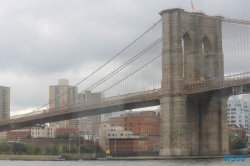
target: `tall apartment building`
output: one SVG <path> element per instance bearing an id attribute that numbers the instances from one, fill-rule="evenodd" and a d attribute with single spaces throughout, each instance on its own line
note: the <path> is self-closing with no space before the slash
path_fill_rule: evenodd
<path id="1" fill-rule="evenodd" d="M 245 99 L 241 99 L 234 97 L 230 97 L 227 103 L 227 121 L 229 125 L 233 125 L 232 124 L 241 126 L 245 128 L 246 128 L 246 132 L 249 133 L 250 131 L 250 101 L 249 101 Z"/>
<path id="2" fill-rule="evenodd" d="M 104 93 L 100 92 L 93 93 L 90 91 L 85 91 L 85 93 L 83 93 L 79 94 L 78 101 L 80 103 L 88 104 L 97 103 L 101 101 L 104 97 Z M 91 119 L 92 122 L 104 121 L 106 120 L 105 116 L 106 118 L 105 114 L 99 114 L 101 115 L 90 116 L 89 119 Z"/>
<path id="3" fill-rule="evenodd" d="M 4 119 L 8 119 L 10 116 L 10 89 L 11 88 L 7 87 L 0 86 L 0 120 Z"/>
<path id="4" fill-rule="evenodd" d="M 66 79 L 59 79 L 58 81 L 58 85 L 50 86 L 49 89 L 49 99 L 50 105 L 49 103 L 49 108 L 53 108 L 61 106 L 62 104 L 71 103 L 76 103 L 76 101 L 71 99 L 78 94 L 78 89 L 79 88 L 68 85 L 68 80 Z M 63 121 L 51 123 L 50 122 L 50 126 L 56 126 L 60 128 L 65 128 L 69 127 L 69 121 L 67 120 Z M 74 123 L 72 122 L 72 124 L 76 124 Z"/>

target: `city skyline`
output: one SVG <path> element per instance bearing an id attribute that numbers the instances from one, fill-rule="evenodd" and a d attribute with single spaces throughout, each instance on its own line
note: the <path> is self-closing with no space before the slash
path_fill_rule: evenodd
<path id="1" fill-rule="evenodd" d="M 2 37 L 0 41 L 1 55 L 0 85 L 10 87 L 11 91 L 11 105 L 10 114 L 13 115 L 29 112 L 47 103 L 49 98 L 48 86 L 56 84 L 57 79 L 64 78 L 68 79 L 73 86 L 115 55 L 160 19 L 159 12 L 164 9 L 177 7 L 181 7 L 185 10 L 192 11 L 190 1 L 179 0 L 172 2 L 160 0 L 150 2 L 138 1 L 131 1 L 121 2 L 113 1 L 105 2 L 101 1 L 87 2 L 77 1 L 71 2 L 29 1 L 21 2 L 15 1 L 7 2 L 1 1 L 0 17 L 2 18 L 2 24 L 1 31 Z M 192 0 L 196 10 L 200 10 L 209 15 L 221 15 L 227 18 L 250 20 L 249 12 L 247 7 L 250 2 L 233 0 L 225 1 L 202 1 Z M 221 7 L 227 3 L 227 8 Z"/>

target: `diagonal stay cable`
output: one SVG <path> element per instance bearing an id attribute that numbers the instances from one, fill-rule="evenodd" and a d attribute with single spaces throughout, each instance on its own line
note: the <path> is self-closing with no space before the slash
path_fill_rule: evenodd
<path id="1" fill-rule="evenodd" d="M 64 103 L 64 105 L 68 103 L 67 102 L 71 101 L 77 98 L 78 96 L 79 98 L 79 95 L 85 91 L 91 90 L 95 88 L 104 82 L 109 79 L 116 74 L 126 67 L 137 59 L 143 55 L 155 46 L 160 42 L 162 41 L 162 37 L 161 37 L 158 39 L 149 46 L 135 56 L 126 62 L 121 66 L 119 67 L 108 75 L 103 78 L 97 82 L 86 89 L 84 90 L 80 93 L 72 98 L 68 101 Z"/>
<path id="2" fill-rule="evenodd" d="M 130 74 L 129 75 L 118 82 L 114 84 L 108 88 L 101 92 L 103 92 L 103 93 L 108 90 L 110 89 L 121 82 L 128 78 L 140 70 L 145 67 L 152 62 L 158 58 L 162 56 L 162 54 L 158 55 L 158 56 L 154 58 L 150 61 L 135 71 Z"/>
<path id="3" fill-rule="evenodd" d="M 52 100 L 46 104 L 45 104 L 42 106 L 36 109 L 35 111 L 37 111 L 44 107 L 48 105 L 57 99 L 61 97 L 70 91 L 74 88 L 76 87 L 83 82 L 93 75 L 98 71 L 101 69 L 117 57 L 123 52 L 126 50 L 132 45 L 136 42 L 146 34 L 152 29 L 159 23 L 161 22 L 161 19 L 158 21 L 151 27 L 136 39 L 130 44 L 117 54 L 117 55 L 112 58 L 107 62 L 100 67 L 96 70 L 81 81 L 74 86 L 72 87 L 67 91 L 62 94 L 58 97 Z"/>

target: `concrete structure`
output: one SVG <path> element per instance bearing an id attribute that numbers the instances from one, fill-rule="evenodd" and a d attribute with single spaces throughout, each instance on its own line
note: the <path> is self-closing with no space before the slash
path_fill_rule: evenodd
<path id="1" fill-rule="evenodd" d="M 10 117 L 10 89 L 11 88 L 7 87 L 0 86 L 0 120 L 5 119 L 9 119 Z"/>
<path id="2" fill-rule="evenodd" d="M 43 125 L 45 126 L 40 126 L 32 127 L 31 130 L 31 137 L 34 138 L 55 138 L 56 136 L 56 127 L 50 127 L 47 125 Z"/>
<path id="3" fill-rule="evenodd" d="M 68 84 L 68 80 L 66 79 L 59 79 L 58 81 L 58 85 L 52 86 L 49 87 L 49 99 L 50 105 L 49 103 L 49 108 L 54 108 L 64 105 L 62 104 L 72 103 L 72 104 L 77 102 L 72 98 L 78 94 L 78 89 L 77 87 L 69 86 Z M 67 120 L 63 121 L 51 123 L 50 122 L 50 126 L 56 126 L 60 128 L 65 128 L 69 127 L 69 121 Z M 70 122 L 71 125 L 75 125 L 76 124 L 75 120 L 71 120 L 74 122 Z"/>
<path id="4" fill-rule="evenodd" d="M 227 103 L 227 122 L 230 126 L 231 125 L 233 124 L 238 126 L 240 125 L 246 128 L 246 132 L 249 133 L 250 131 L 250 101 L 244 100 L 246 99 L 241 99 L 234 97 L 230 97 Z"/>
<path id="5" fill-rule="evenodd" d="M 194 95 L 183 95 L 184 84 L 191 82 L 210 79 L 216 77 L 224 77 L 224 67 L 222 47 L 222 17 L 218 16 L 211 17 L 199 12 L 186 12 L 182 9 L 172 9 L 164 10 L 160 13 L 162 20 L 162 41 L 163 45 L 162 52 L 162 90 L 160 95 L 161 109 L 161 135 L 160 156 L 184 156 L 225 155 L 229 154 L 228 143 L 228 131 L 226 117 L 226 107 L 228 96 L 221 96 L 220 91 L 209 91 Z"/>

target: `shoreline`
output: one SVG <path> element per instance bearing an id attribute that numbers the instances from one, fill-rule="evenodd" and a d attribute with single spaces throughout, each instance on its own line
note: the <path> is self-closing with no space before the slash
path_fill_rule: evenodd
<path id="1" fill-rule="evenodd" d="M 145 157 L 141 156 L 135 157 L 115 157 L 97 158 L 91 158 L 79 159 L 73 158 L 75 159 L 69 159 L 59 158 L 59 156 L 55 156 L 37 155 L 0 155 L 0 160 L 7 160 L 14 161 L 18 160 L 27 161 L 80 161 L 88 160 L 99 161 L 118 160 L 190 160 L 195 159 L 193 160 L 202 159 L 200 160 L 209 159 L 224 159 L 224 156 L 201 156 L 183 157 L 157 157 L 153 156 L 151 157 L 149 156 Z M 250 155 L 228 155 L 231 156 L 244 156 L 245 158 L 249 158 L 250 156 Z"/>

